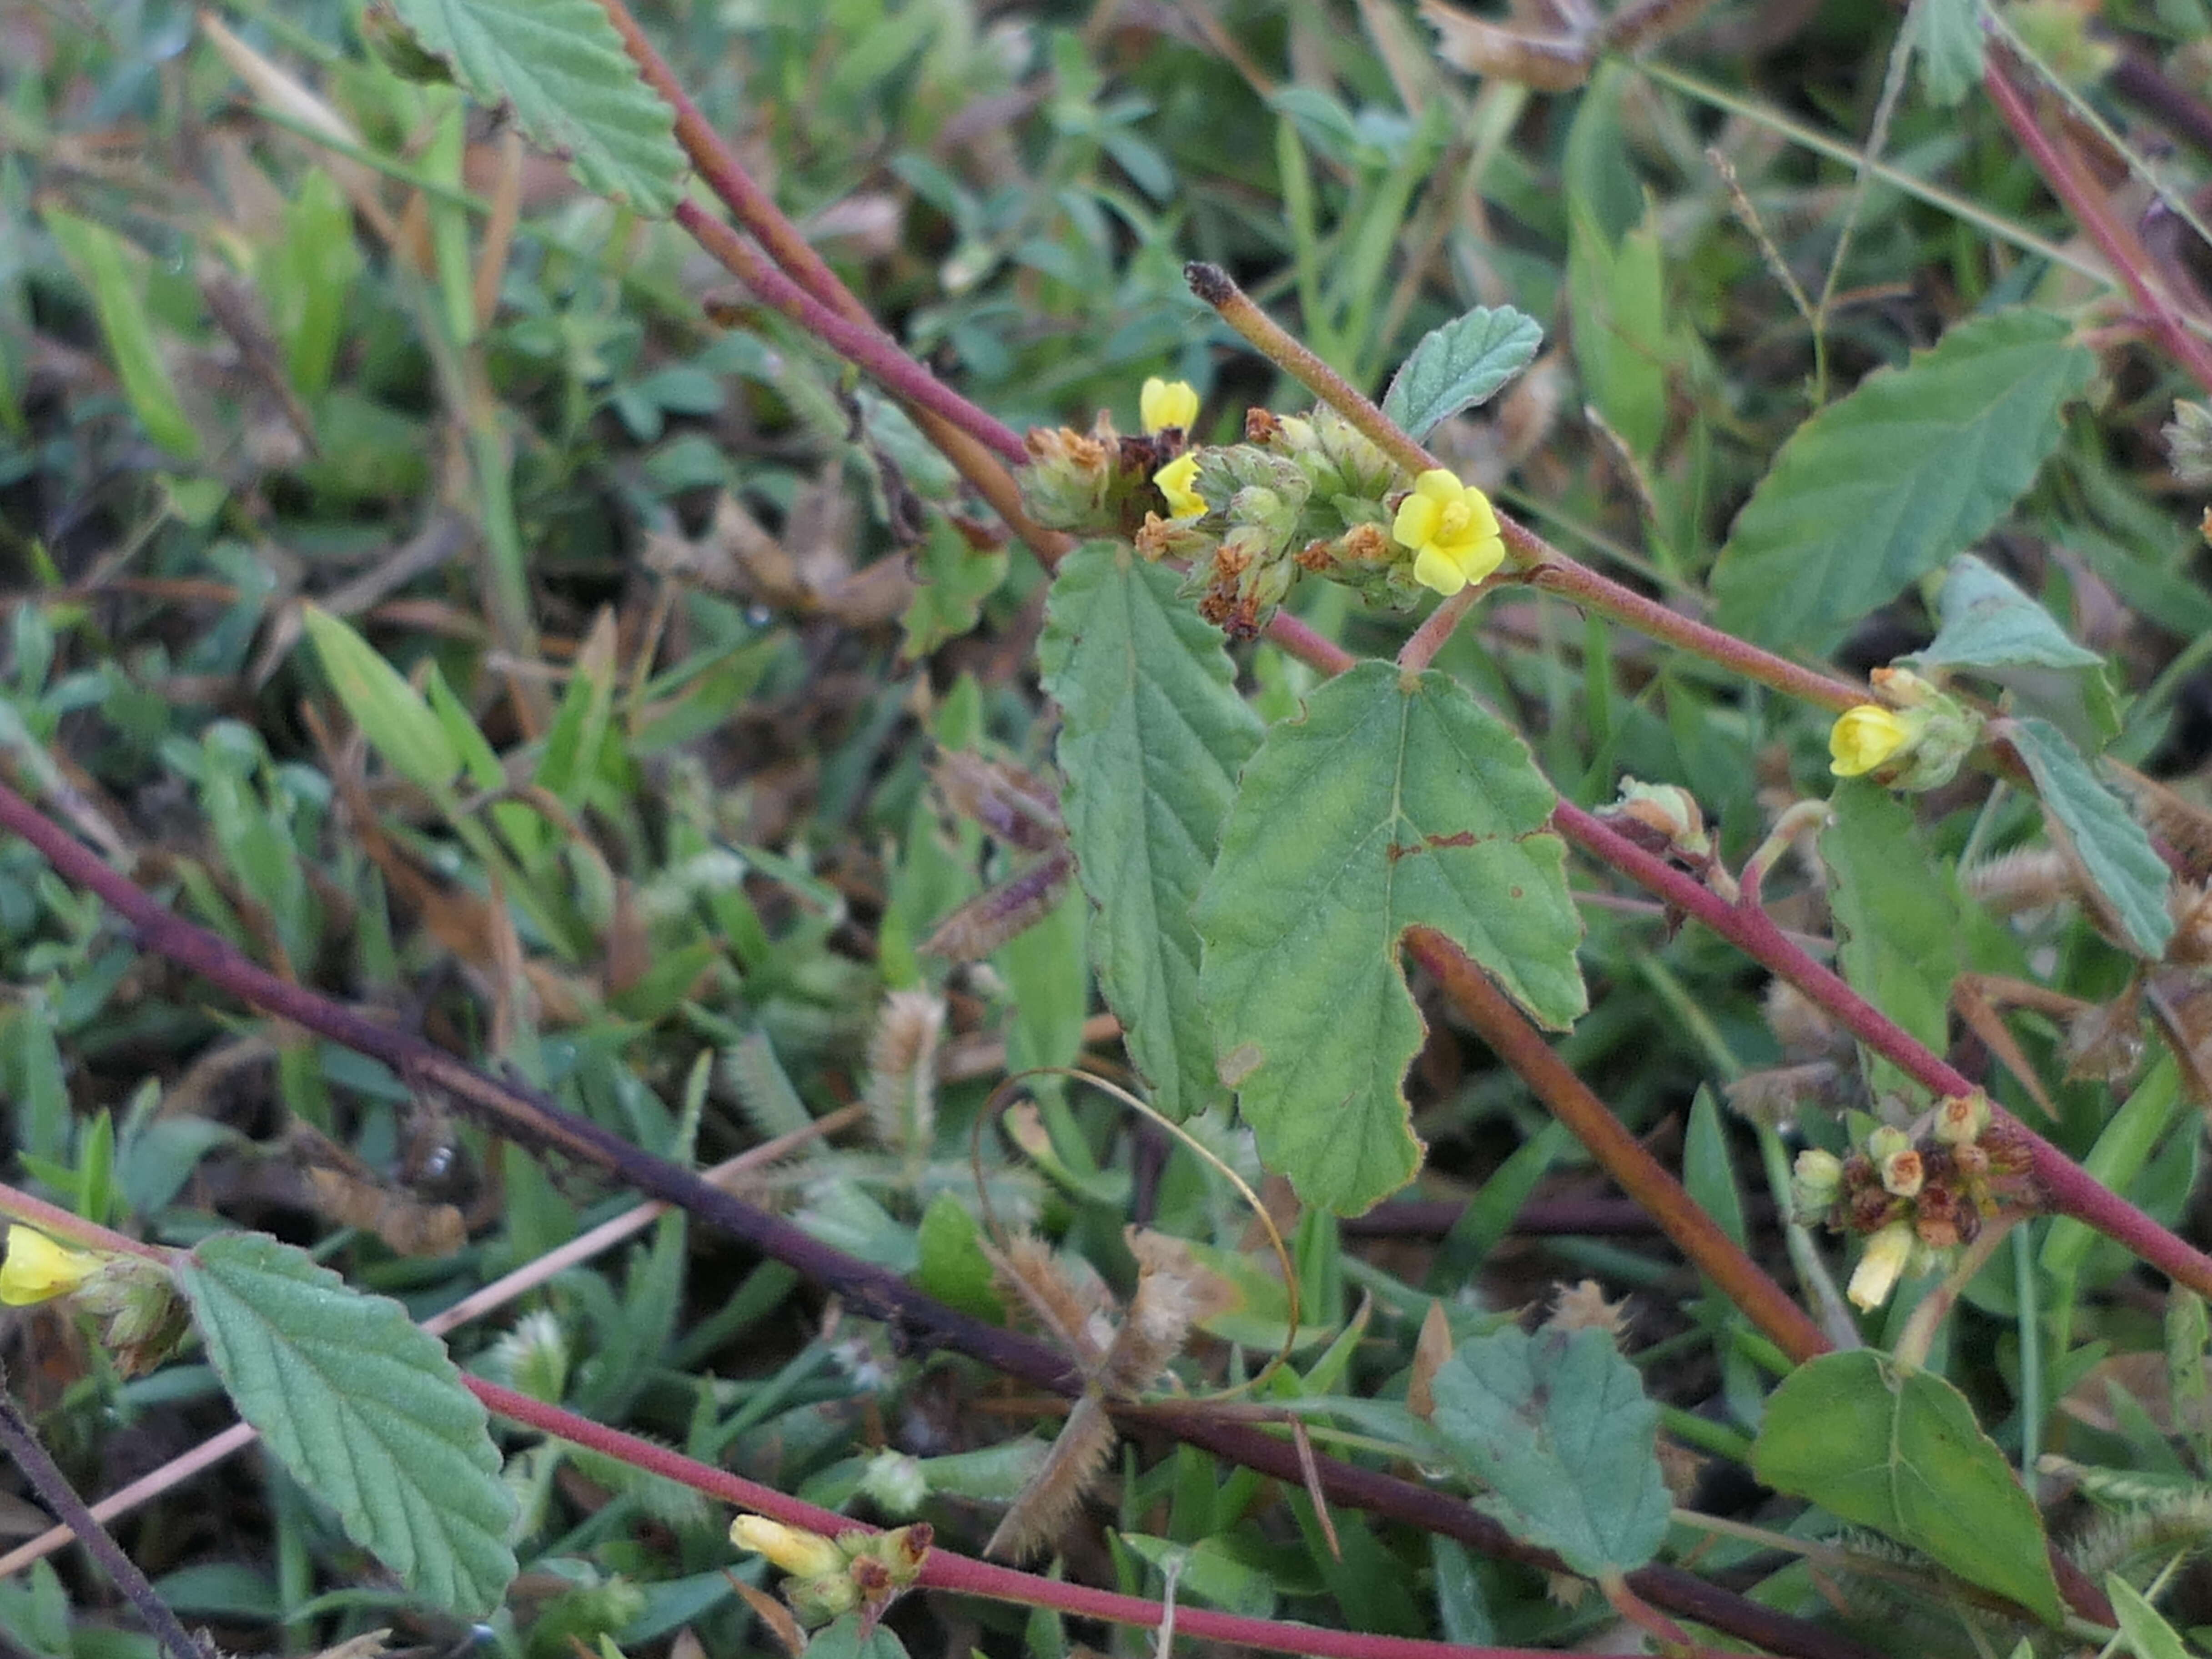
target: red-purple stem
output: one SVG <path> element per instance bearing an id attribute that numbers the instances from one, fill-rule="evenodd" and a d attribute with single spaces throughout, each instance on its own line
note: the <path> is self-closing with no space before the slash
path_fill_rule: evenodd
<path id="1" fill-rule="evenodd" d="M 1703 921 L 1812 1000 L 1865 1044 L 1940 1096 L 1971 1094 L 1972 1082 L 1913 1038 L 1852 989 L 1839 975 L 1802 951 L 1762 909 L 1731 905 L 1693 878 L 1638 847 L 1591 814 L 1562 799 L 1553 815 L 1553 823 L 1568 839 L 1679 908 Z M 2080 1220 L 2200 1294 L 2212 1297 L 2212 1260 L 2106 1188 L 2060 1150 L 1993 1102 L 1992 1109 L 2029 1149 L 2034 1174 L 2053 1211 Z"/>

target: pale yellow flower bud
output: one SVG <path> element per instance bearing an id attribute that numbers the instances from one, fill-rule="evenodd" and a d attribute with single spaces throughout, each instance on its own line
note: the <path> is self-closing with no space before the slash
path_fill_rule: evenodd
<path id="1" fill-rule="evenodd" d="M 758 1515 L 738 1515 L 730 1528 L 730 1540 L 738 1547 L 763 1555 L 782 1571 L 798 1578 L 817 1578 L 844 1570 L 848 1558 L 833 1540 L 790 1527 Z"/>
<path id="2" fill-rule="evenodd" d="M 1187 382 L 1180 380 L 1169 381 L 1152 376 L 1145 381 L 1140 392 L 1139 414 L 1143 431 L 1150 436 L 1170 428 L 1188 430 L 1199 413 L 1200 401 L 1195 390 Z"/>
<path id="3" fill-rule="evenodd" d="M 1888 1297 L 1902 1275 L 1918 1243 L 1911 1221 L 1899 1220 L 1889 1223 L 1869 1237 L 1864 1253 L 1849 1283 L 1846 1294 L 1853 1304 L 1863 1310 L 1878 1307 Z"/>
<path id="4" fill-rule="evenodd" d="M 1911 739 L 1912 726 L 1891 709 L 1875 704 L 1860 704 L 1846 710 L 1837 720 L 1830 733 L 1831 771 L 1838 777 L 1856 777 L 1868 773 L 1891 759 Z"/>

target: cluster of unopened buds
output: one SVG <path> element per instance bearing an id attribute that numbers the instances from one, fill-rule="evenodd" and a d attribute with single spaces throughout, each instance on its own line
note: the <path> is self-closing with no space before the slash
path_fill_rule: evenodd
<path id="1" fill-rule="evenodd" d="M 1798 1153 L 1792 1187 L 1800 1220 L 1864 1236 L 1866 1248 L 1846 1293 L 1863 1310 L 1884 1303 L 1905 1271 L 1923 1272 L 1978 1236 L 1984 1223 L 2005 1211 L 2036 1211 L 2041 1205 L 2026 1140 L 1995 1118 L 1986 1095 L 1945 1097 L 1912 1130 L 1884 1125 L 1869 1133 L 1862 1149 L 1844 1158 L 1815 1148 Z"/>
<path id="2" fill-rule="evenodd" d="M 813 1628 L 858 1610 L 865 1630 L 872 1630 L 897 1595 L 916 1583 L 933 1542 L 933 1529 L 924 1522 L 880 1533 L 852 1528 L 832 1538 L 751 1514 L 738 1516 L 729 1532 L 732 1544 L 763 1556 L 787 1575 L 780 1588 L 799 1622 Z"/>
<path id="3" fill-rule="evenodd" d="M 1326 406 L 1302 417 L 1249 409 L 1242 444 L 1192 447 L 1188 437 L 1200 404 L 1188 383 L 1150 379 L 1139 396 L 1143 436 L 1122 437 L 1103 413 L 1088 434 L 1061 428 L 1032 430 L 1024 483 L 1026 505 L 1040 524 L 1075 532 L 1124 536 L 1147 558 L 1186 562 L 1202 615 L 1236 636 L 1256 635 L 1302 572 L 1347 584 L 1372 601 L 1404 608 L 1426 591 L 1448 597 L 1491 576 L 1505 560 L 1499 522 L 1486 495 L 1443 468 L 1410 476 L 1371 441 Z"/>

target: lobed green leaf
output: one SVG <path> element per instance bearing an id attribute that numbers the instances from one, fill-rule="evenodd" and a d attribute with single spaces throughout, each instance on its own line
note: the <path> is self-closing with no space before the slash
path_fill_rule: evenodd
<path id="1" fill-rule="evenodd" d="M 1044 685 L 1064 714 L 1057 755 L 1067 783 L 1062 805 L 1083 887 L 1097 912 L 1090 939 L 1102 994 L 1121 1023 L 1130 1057 L 1161 1111 L 1179 1120 L 1219 1097 L 1212 1031 L 1199 1000 L 1200 943 L 1191 914 L 1217 851 L 1240 770 L 1261 742 L 1262 726 L 1239 696 L 1220 635 L 1176 597 L 1176 573 L 1137 558 L 1127 545 L 1096 541 L 1079 549 L 1059 567 L 1038 650 Z"/>
<path id="2" fill-rule="evenodd" d="M 567 160 L 583 185 L 651 217 L 668 216 L 679 201 L 689 164 L 674 136 L 674 111 L 643 80 L 605 10 L 593 0 L 392 0 L 392 9 L 424 49 L 447 62 L 457 81 L 483 103 L 511 110 L 517 128 L 532 141 Z"/>
<path id="3" fill-rule="evenodd" d="M 1766 1485 L 1819 1504 L 1845 1521 L 1869 1526 L 1931 1558 L 1971 1583 L 2007 1596 L 2056 1626 L 2063 1614 L 2040 1517 L 1996 1445 L 1982 1432 L 1965 1397 L 1952 1384 L 1925 1370 L 1903 1369 L 1886 1356 L 1864 1349 L 1824 1355 L 1797 1368 L 1770 1397 L 1753 1453 L 1753 1473 Z"/>
<path id="4" fill-rule="evenodd" d="M 1988 531 L 2030 483 L 2061 435 L 2060 410 L 2087 387 L 2095 368 L 2093 354 L 2068 342 L 2068 323 L 2046 313 L 2018 308 L 1964 322 L 1903 368 L 1875 371 L 1845 398 L 1812 416 L 1790 438 L 1739 516 L 1712 574 L 1720 626 L 1772 647 L 1826 649 L 1860 617 Z"/>
<path id="5" fill-rule="evenodd" d="M 245 1419 L 302 1486 L 336 1509 L 348 1536 L 384 1561 L 415 1593 L 463 1617 L 480 1617 L 498 1606 L 517 1569 L 507 1537 L 516 1512 L 514 1495 L 499 1480 L 501 1463 L 483 1407 L 466 1389 L 441 1343 L 416 1327 L 397 1302 L 358 1293 L 301 1250 L 262 1235 L 220 1233 L 204 1240 L 185 1258 L 177 1275 L 216 1370 Z"/>
<path id="6" fill-rule="evenodd" d="M 1587 1007 L 1576 953 L 1582 928 L 1565 881 L 1563 843 L 1545 829 L 1557 799 L 1518 736 L 1440 672 L 1404 678 L 1392 663 L 1360 663 L 1311 694 L 1303 719 L 1277 724 L 1247 767 L 1195 918 L 1203 948 L 1199 993 L 1213 1023 L 1221 1079 L 1235 1089 L 1267 1165 L 1287 1175 L 1307 1201 L 1347 1213 L 1359 1212 L 1412 1179 L 1421 1158 L 1401 1081 L 1424 1035 L 1397 958 L 1406 929 L 1431 926 L 1452 939 L 1540 1022 L 1564 1029 Z"/>

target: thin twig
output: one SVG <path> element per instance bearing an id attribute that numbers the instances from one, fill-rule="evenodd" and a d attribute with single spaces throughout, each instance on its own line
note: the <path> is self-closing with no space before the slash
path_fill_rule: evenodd
<path id="1" fill-rule="evenodd" d="M 212 1647 L 193 1639 L 153 1587 L 94 1516 L 41 1443 L 8 1389 L 4 1367 L 0 1367 L 0 1447 L 21 1469 L 42 1501 L 85 1546 L 173 1659 L 216 1659 Z"/>

